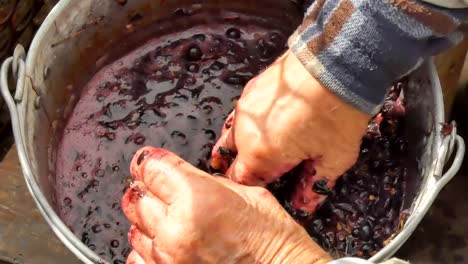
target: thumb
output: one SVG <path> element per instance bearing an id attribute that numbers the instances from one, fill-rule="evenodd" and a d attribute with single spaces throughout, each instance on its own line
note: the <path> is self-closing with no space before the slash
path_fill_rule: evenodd
<path id="1" fill-rule="evenodd" d="M 129 254 L 129 255 L 126 261 L 126 264 L 144 264 L 146 263 L 142 257 L 134 250 Z"/>
<path id="2" fill-rule="evenodd" d="M 309 161 L 305 161 L 299 175 L 299 179 L 293 192 L 291 199 L 292 205 L 294 209 L 304 211 L 310 214 L 314 212 L 318 205 L 326 199 L 327 195 L 331 194 L 331 188 L 334 186 L 335 182 L 332 177 L 329 176 L 329 172 L 322 169 L 319 162 Z"/>
<path id="3" fill-rule="evenodd" d="M 259 158 L 255 155 L 244 156 L 239 153 L 227 171 L 225 176 L 238 183 L 251 186 L 264 186 L 280 178 L 282 175 L 291 170 L 301 162 L 285 164 L 272 159 L 271 157 L 265 158 Z"/>
<path id="4" fill-rule="evenodd" d="M 213 148 L 211 156 L 211 160 L 210 164 L 211 168 L 217 171 L 225 172 L 228 168 L 232 160 L 236 154 L 237 149 L 234 140 L 233 127 L 233 123 L 235 112 L 236 111 L 232 111 L 225 122 L 222 131 L 221 135 L 219 139 Z"/>
<path id="5" fill-rule="evenodd" d="M 186 192 L 189 184 L 193 180 L 195 175 L 204 175 L 206 174 L 193 166 L 175 154 L 167 150 L 153 147 L 145 147 L 136 152 L 131 164 L 131 173 L 134 180 L 143 182 L 145 187 L 153 194 L 164 203 L 169 204 L 174 203 L 181 194 Z"/>
<path id="6" fill-rule="evenodd" d="M 354 164 L 357 159 L 357 152 L 353 151 L 337 153 L 330 153 L 317 160 L 304 162 L 304 166 L 295 189 L 292 196 L 292 205 L 295 209 L 305 211 L 309 213 L 313 213 L 318 205 L 326 199 L 327 195 L 331 194 L 332 190 L 338 178 L 350 168 Z"/>

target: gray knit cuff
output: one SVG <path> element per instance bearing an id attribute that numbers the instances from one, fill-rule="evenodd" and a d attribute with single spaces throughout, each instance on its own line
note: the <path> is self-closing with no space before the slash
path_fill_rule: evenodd
<path id="1" fill-rule="evenodd" d="M 369 114 L 376 114 L 379 110 L 391 85 L 396 81 L 416 68 L 427 58 L 452 46 L 464 36 L 458 28 L 461 22 L 447 10 L 411 1 L 338 0 L 330 1 L 321 0 L 314 3 L 307 12 L 302 24 L 289 39 L 288 43 L 291 50 L 314 77 L 332 92 L 349 104 L 362 111 Z M 417 12 L 413 10 L 422 10 L 425 12 Z"/>
<path id="2" fill-rule="evenodd" d="M 324 64 L 305 48 L 291 48 L 292 51 L 301 62 L 307 69 L 319 82 L 345 102 L 357 109 L 365 113 L 373 115 L 378 113 L 382 105 L 388 89 L 390 86 L 390 80 L 386 81 L 382 80 L 381 83 L 388 83 L 385 88 L 382 84 L 379 88 L 365 84 L 365 78 L 360 78 L 357 76 L 352 76 L 347 67 L 343 67 L 341 61 L 331 61 L 332 58 L 324 58 L 328 62 Z M 331 67 L 334 71 L 328 71 Z"/>

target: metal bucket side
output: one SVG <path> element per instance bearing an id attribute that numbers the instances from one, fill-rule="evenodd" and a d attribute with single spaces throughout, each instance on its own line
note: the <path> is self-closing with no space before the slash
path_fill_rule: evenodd
<path id="1" fill-rule="evenodd" d="M 113 45 L 122 45 L 121 40 L 128 36 L 129 32 L 125 30 L 131 21 L 132 16 L 136 11 L 145 17 L 140 23 L 142 27 L 154 21 L 173 14 L 176 9 L 183 7 L 198 9 L 201 3 L 209 9 L 220 5 L 219 1 L 162 0 L 158 1 L 130 1 L 123 7 L 115 1 L 99 1 L 85 0 L 81 1 L 63 0 L 52 10 L 37 33 L 30 48 L 26 63 L 26 77 L 25 86 L 22 90 L 22 99 L 18 106 L 19 125 L 18 130 L 18 140 L 24 143 L 18 150 L 24 157 L 22 163 L 24 175 L 39 209 L 50 226 L 63 243 L 84 263 L 106 263 L 88 248 L 66 227 L 57 214 L 57 204 L 53 188 L 55 179 L 54 168 L 55 152 L 51 147 L 54 143 L 54 136 L 63 126 L 63 121 L 72 110 L 77 99 L 74 95 L 107 60 L 114 57 L 105 52 Z M 254 2 L 249 1 L 222 3 L 232 10 L 242 10 L 271 15 L 282 19 L 285 25 L 297 25 L 300 21 L 300 11 L 288 1 L 261 0 Z M 158 25 L 161 30 L 172 25 Z M 142 45 L 139 43 L 129 43 L 123 50 L 134 44 Z"/>
<path id="2" fill-rule="evenodd" d="M 413 197 L 406 197 L 404 207 L 409 209 L 409 215 L 404 226 L 400 231 L 386 246 L 369 260 L 378 263 L 391 257 L 400 248 L 413 232 L 425 214 L 421 209 L 432 204 L 425 199 L 429 190 L 433 188 L 436 183 L 434 180 L 434 171 L 438 150 L 441 144 L 441 138 L 436 125 L 444 121 L 444 113 L 443 100 L 439 81 L 437 73 L 432 62 L 427 62 L 409 76 L 409 91 L 405 91 L 405 97 L 407 104 L 406 109 L 407 111 L 406 134 L 410 143 L 409 148 L 410 156 L 414 156 L 419 157 L 418 161 L 412 159 L 408 161 L 407 165 L 409 168 L 408 175 L 410 175 L 407 188 L 407 193 L 414 193 Z M 413 177 L 419 175 L 421 177 Z"/>
<path id="3" fill-rule="evenodd" d="M 22 94 L 21 100 L 17 104 L 19 126 L 17 133 L 15 134 L 22 170 L 29 189 L 40 211 L 54 232 L 58 237 L 79 259 L 85 263 L 101 263 L 102 261 L 98 256 L 77 239 L 61 220 L 56 213 L 53 206 L 55 204 L 53 190 L 49 181 L 49 175 L 47 165 L 47 156 L 50 155 L 47 144 L 36 144 L 37 141 L 44 141 L 48 136 L 53 125 L 50 120 L 46 108 L 43 107 L 47 94 L 42 93 L 37 85 L 37 81 L 41 82 L 49 76 L 49 66 L 44 65 L 47 58 L 41 57 L 41 49 L 38 45 L 46 35 L 49 28 L 56 27 L 58 18 L 69 8 L 72 1 L 60 1 L 53 9 L 38 31 L 33 41 L 26 63 L 26 78 L 24 84 L 24 88 L 16 92 Z M 36 129 L 38 123 L 42 124 L 42 129 Z M 40 75 L 37 71 L 41 71 Z"/>
<path id="4" fill-rule="evenodd" d="M 414 177 L 410 180 L 407 192 L 415 194 L 410 201 L 406 201 L 409 214 L 404 221 L 404 225 L 398 234 L 391 238 L 386 246 L 369 260 L 377 263 L 392 257 L 407 240 L 415 230 L 429 209 L 443 187 L 453 178 L 460 168 L 464 158 L 465 148 L 463 139 L 456 134 L 456 124 L 452 121 L 453 129 L 450 135 L 441 134 L 441 125 L 444 121 L 444 108 L 442 91 L 436 69 L 432 61 L 428 61 L 410 75 L 409 91 L 405 96 L 407 100 L 407 114 L 406 127 L 408 139 L 411 143 L 409 147 L 410 156 L 416 154 L 414 162 L 409 161 L 413 166 L 409 165 L 410 175 L 417 173 L 420 177 Z M 456 146 L 456 151 L 453 157 L 453 161 L 449 169 L 444 173 L 444 167 L 454 152 Z"/>

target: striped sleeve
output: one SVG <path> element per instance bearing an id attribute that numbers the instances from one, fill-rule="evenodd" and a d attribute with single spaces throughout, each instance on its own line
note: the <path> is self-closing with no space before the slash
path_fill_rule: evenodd
<path id="1" fill-rule="evenodd" d="M 450 2 L 457 7 L 467 7 L 465 0 L 428 0 L 431 4 L 415 0 L 316 0 L 307 11 L 302 24 L 289 39 L 289 47 L 309 71 L 326 87 L 345 101 L 364 112 L 374 114 L 378 112 L 391 84 L 420 65 L 425 58 L 436 54 L 452 46 L 462 40 L 464 24 L 468 15 L 468 9 L 449 9 Z M 444 4 L 436 7 L 437 2 Z"/>

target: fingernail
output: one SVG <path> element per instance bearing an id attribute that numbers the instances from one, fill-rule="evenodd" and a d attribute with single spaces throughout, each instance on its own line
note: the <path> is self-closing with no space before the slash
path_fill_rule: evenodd
<path id="1" fill-rule="evenodd" d="M 141 187 L 137 185 L 132 187 L 130 188 L 132 188 L 132 192 L 138 196 L 140 198 L 142 198 L 146 196 L 146 192 L 140 188 Z"/>
<path id="2" fill-rule="evenodd" d="M 128 240 L 130 241 L 139 240 L 141 236 L 141 234 L 138 230 L 136 226 L 132 225 L 130 228 L 129 232 L 128 233 Z"/>
<path id="3" fill-rule="evenodd" d="M 141 151 L 143 152 L 138 156 L 137 162 L 137 165 L 140 165 L 148 156 L 149 152 L 146 150 L 145 151 Z"/>
<path id="4" fill-rule="evenodd" d="M 218 150 L 217 150 L 220 155 L 224 158 L 228 158 L 230 159 L 234 157 L 234 154 L 232 150 L 228 148 L 223 147 L 219 147 Z"/>
<path id="5" fill-rule="evenodd" d="M 138 182 L 132 182 L 131 186 L 127 190 L 125 196 L 124 195 L 125 199 L 123 201 L 122 208 L 128 206 L 128 203 L 133 204 L 137 203 L 139 200 L 146 196 L 146 192 L 136 183 Z"/>

